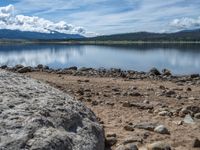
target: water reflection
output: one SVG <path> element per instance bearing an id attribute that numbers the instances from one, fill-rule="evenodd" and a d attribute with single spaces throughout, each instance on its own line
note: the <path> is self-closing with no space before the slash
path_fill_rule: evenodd
<path id="1" fill-rule="evenodd" d="M 47 65 L 53 68 L 62 68 L 70 66 L 87 67 L 93 67 L 97 68 L 101 67 L 110 68 L 112 67 L 126 69 L 130 69 L 142 71 L 146 71 L 154 66 L 160 69 L 167 68 L 171 69 L 174 73 L 179 74 L 200 73 L 200 45 L 139 45 L 121 46 L 117 45 L 113 46 L 105 46 L 83 45 L 0 45 L 0 65 L 4 65 L 13 66 L 17 64 L 22 64 L 26 66 L 35 66 L 38 64 L 42 64 Z"/>

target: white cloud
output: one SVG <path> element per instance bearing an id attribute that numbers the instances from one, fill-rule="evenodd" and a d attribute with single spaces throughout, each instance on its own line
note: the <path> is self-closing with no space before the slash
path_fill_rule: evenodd
<path id="1" fill-rule="evenodd" d="M 49 33 L 53 31 L 56 31 L 61 33 L 72 34 L 79 34 L 86 35 L 91 33 L 87 33 L 85 29 L 81 27 L 76 27 L 63 21 L 57 22 L 57 23 L 41 18 L 33 16 L 15 15 L 14 14 L 14 6 L 12 5 L 7 5 L 9 6 L 1 7 L 0 8 L 0 29 L 10 29 L 15 30 L 28 31 L 45 33 Z"/>
<path id="2" fill-rule="evenodd" d="M 179 29 L 190 29 L 200 27 L 200 17 L 199 17 L 195 19 L 193 18 L 188 18 L 174 19 L 170 24 L 171 26 Z"/>

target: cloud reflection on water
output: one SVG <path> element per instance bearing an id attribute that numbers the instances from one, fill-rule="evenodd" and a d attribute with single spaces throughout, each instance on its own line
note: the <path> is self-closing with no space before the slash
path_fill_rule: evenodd
<path id="1" fill-rule="evenodd" d="M 0 46 L 0 65 L 4 65 L 13 66 L 17 64 L 21 64 L 27 66 L 35 66 L 39 64 L 47 65 L 54 68 L 62 68 L 70 66 L 87 67 L 95 67 L 97 68 L 102 67 L 109 68 L 113 67 L 125 69 L 129 69 L 142 71 L 146 71 L 152 67 L 156 67 L 160 69 L 166 68 L 171 69 L 174 73 L 179 74 L 200 73 L 200 48 L 196 47 L 195 48 L 185 47 L 172 47 L 168 48 L 164 47 L 151 47 L 131 46 L 127 47 L 115 46 L 108 46 L 74 45 L 22 45 L 18 46 L 12 45 L 10 46 Z"/>

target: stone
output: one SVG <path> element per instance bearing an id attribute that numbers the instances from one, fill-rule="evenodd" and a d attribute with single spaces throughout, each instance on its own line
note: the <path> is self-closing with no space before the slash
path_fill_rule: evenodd
<path id="1" fill-rule="evenodd" d="M 131 106 L 130 102 L 126 101 L 127 102 L 123 102 L 122 106 L 125 107 L 131 107 Z"/>
<path id="2" fill-rule="evenodd" d="M 170 133 L 167 128 L 163 125 L 161 125 L 157 126 L 154 130 L 154 132 L 156 132 L 162 134 L 170 134 Z"/>
<path id="3" fill-rule="evenodd" d="M 198 74 L 193 74 L 189 76 L 191 77 L 189 78 L 195 78 L 200 77 L 200 75 Z"/>
<path id="4" fill-rule="evenodd" d="M 176 92 L 172 90 L 167 90 L 165 93 L 166 98 L 167 97 L 170 97 L 176 94 Z"/>
<path id="5" fill-rule="evenodd" d="M 5 69 L 9 66 L 6 65 L 2 65 L 0 68 L 3 69 Z"/>
<path id="6" fill-rule="evenodd" d="M 115 137 L 107 137 L 105 141 L 105 145 L 108 147 L 115 145 L 117 142 L 117 138 Z"/>
<path id="7" fill-rule="evenodd" d="M 20 64 L 16 64 L 18 65 L 15 65 L 14 69 L 17 70 L 24 67 L 24 66 Z"/>
<path id="8" fill-rule="evenodd" d="M 196 113 L 194 116 L 194 118 L 199 119 L 200 119 L 200 113 Z"/>
<path id="9" fill-rule="evenodd" d="M 172 75 L 171 71 L 167 69 L 163 69 L 162 72 L 164 76 L 171 76 Z"/>
<path id="10" fill-rule="evenodd" d="M 32 70 L 32 68 L 30 67 L 24 67 L 17 70 L 18 73 L 25 73 L 33 71 Z"/>
<path id="11" fill-rule="evenodd" d="M 75 70 L 79 69 L 75 66 L 74 66 L 67 68 L 67 70 Z"/>
<path id="12" fill-rule="evenodd" d="M 127 131 L 134 131 L 134 126 L 132 125 L 127 125 L 123 127 L 125 128 L 124 129 Z"/>
<path id="13" fill-rule="evenodd" d="M 195 123 L 193 119 L 190 114 L 187 114 L 184 119 L 183 118 L 184 123 L 190 124 L 194 124 Z"/>
<path id="14" fill-rule="evenodd" d="M 153 68 L 149 71 L 150 76 L 151 75 L 157 75 L 155 76 L 161 75 L 161 74 L 158 69 L 156 69 L 155 67 Z"/>
<path id="15" fill-rule="evenodd" d="M 46 84 L 19 74 L 8 72 L 1 70 L 0 73 L 0 87 L 1 99 L 0 104 L 1 108 L 0 121 L 0 149 L 5 150 L 33 149 L 50 150 L 56 149 L 63 150 L 103 150 L 105 146 L 105 141 L 103 128 L 98 122 L 98 120 L 94 113 L 82 103 L 76 100 L 70 96 Z M 23 96 L 25 94 L 28 96 Z"/>
<path id="16" fill-rule="evenodd" d="M 196 148 L 200 148 L 200 140 L 197 138 L 196 137 L 193 143 L 193 147 Z"/>
<path id="17" fill-rule="evenodd" d="M 131 103 L 131 107 L 137 107 L 135 108 L 146 110 L 144 109 L 151 110 L 154 108 L 151 104 L 137 103 Z"/>
<path id="18" fill-rule="evenodd" d="M 37 67 L 39 69 L 43 69 L 45 67 L 41 64 L 38 64 Z"/>
<path id="19" fill-rule="evenodd" d="M 142 129 L 151 131 L 155 131 L 154 130 L 157 126 L 157 124 L 153 123 L 142 123 L 134 125 L 134 128 Z"/>
<path id="20" fill-rule="evenodd" d="M 137 145 L 136 145 L 132 143 L 133 144 L 130 144 L 126 145 L 126 150 L 138 150 L 138 149 Z"/>
<path id="21" fill-rule="evenodd" d="M 115 150 L 138 150 L 138 149 L 137 145 L 133 144 L 129 144 L 127 145 L 119 145 L 118 148 L 117 146 Z"/>
<path id="22" fill-rule="evenodd" d="M 172 116 L 172 113 L 168 111 L 162 111 L 157 114 L 160 116 L 170 116 L 168 117 Z"/>
<path id="23" fill-rule="evenodd" d="M 163 142 L 154 142 L 154 143 L 147 145 L 147 150 L 171 150 L 171 147 L 167 144 Z"/>
<path id="24" fill-rule="evenodd" d="M 136 96 L 134 97 L 143 96 L 138 92 L 129 92 L 129 94 L 128 92 L 129 96 Z"/>

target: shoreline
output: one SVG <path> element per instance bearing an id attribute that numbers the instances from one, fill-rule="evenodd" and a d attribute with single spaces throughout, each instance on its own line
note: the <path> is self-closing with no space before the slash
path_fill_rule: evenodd
<path id="1" fill-rule="evenodd" d="M 173 149 L 179 150 L 186 149 L 195 150 L 195 142 L 198 142 L 200 138 L 199 134 L 200 130 L 200 78 L 199 74 L 179 76 L 175 76 L 167 69 L 162 72 L 158 71 L 156 68 L 152 68 L 149 72 L 125 71 L 118 69 L 104 69 L 82 68 L 72 67 L 64 69 L 56 70 L 51 69 L 47 66 L 39 65 L 36 67 L 23 67 L 22 65 L 18 65 L 12 68 L 3 68 L 12 72 L 22 73 L 22 74 L 46 83 L 68 94 L 83 103 L 93 111 L 104 128 L 105 131 L 107 150 L 117 150 L 129 148 L 134 145 L 138 147 L 139 150 L 148 150 L 146 148 L 152 147 L 155 141 L 160 146 L 169 146 Z"/>
<path id="2" fill-rule="evenodd" d="M 83 41 L 85 40 L 81 41 L 69 40 L 64 41 L 60 40 L 56 41 L 57 40 L 51 41 L 52 40 L 47 41 L 43 40 L 29 40 L 31 41 L 26 40 L 22 40 L 18 39 L 20 40 L 0 40 L 0 44 L 67 44 L 71 45 L 72 44 L 89 45 L 127 45 L 144 44 L 200 44 L 200 41 Z"/>
<path id="3" fill-rule="evenodd" d="M 66 68 L 54 69 L 44 65 L 40 64 L 35 67 L 28 66 L 24 66 L 20 64 L 17 65 L 13 67 L 9 67 L 6 65 L 0 66 L 1 69 L 3 69 L 14 72 L 19 73 L 38 72 L 43 72 L 61 74 L 66 74 L 74 76 L 78 76 L 97 77 L 112 77 L 123 78 L 128 80 L 135 79 L 146 79 L 165 80 L 171 81 L 176 80 L 190 80 L 194 79 L 197 80 L 195 81 L 200 80 L 200 75 L 199 73 L 178 75 L 177 74 L 173 74 L 169 69 L 162 69 L 161 71 L 154 67 L 151 68 L 148 72 L 142 71 L 129 70 L 125 70 L 118 68 L 112 68 L 108 69 L 104 68 L 97 68 L 99 69 L 88 67 L 81 67 L 79 68 L 75 66 L 68 67 Z"/>

